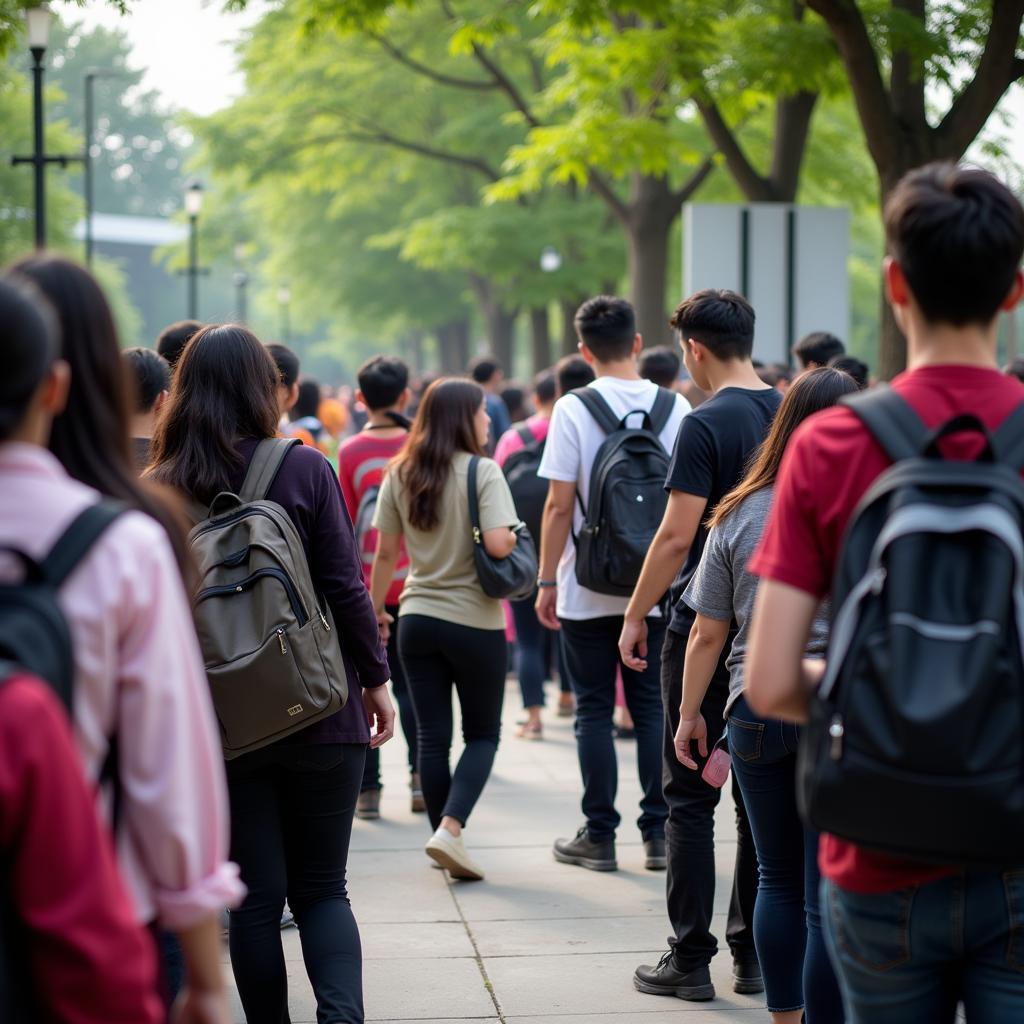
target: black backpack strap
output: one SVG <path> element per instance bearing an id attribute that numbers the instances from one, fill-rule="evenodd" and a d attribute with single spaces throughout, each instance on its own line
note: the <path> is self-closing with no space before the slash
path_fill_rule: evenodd
<path id="1" fill-rule="evenodd" d="M 531 428 L 526 423 L 522 423 L 514 428 L 517 435 L 523 443 L 525 447 L 530 447 L 538 443 L 536 438 Z"/>
<path id="2" fill-rule="evenodd" d="M 621 422 L 603 397 L 594 389 L 588 386 L 574 390 L 569 393 L 579 399 L 604 432 L 610 434 L 618 430 Z"/>
<path id="3" fill-rule="evenodd" d="M 477 473 L 480 456 L 472 456 L 469 463 L 467 473 L 467 490 L 470 521 L 473 531 L 474 543 L 479 544 L 481 540 L 481 536 L 477 487 Z"/>
<path id="4" fill-rule="evenodd" d="M 659 387 L 657 395 L 649 416 L 652 433 L 659 437 L 667 425 L 675 407 L 676 401 L 675 393 L 663 387 Z"/>
<path id="5" fill-rule="evenodd" d="M 44 578 L 55 588 L 59 588 L 105 531 L 127 508 L 121 503 L 106 499 L 102 499 L 79 514 L 58 539 L 40 566 Z"/>
<path id="6" fill-rule="evenodd" d="M 881 387 L 874 390 L 845 396 L 839 402 L 848 407 L 861 421 L 893 462 L 915 457 L 921 454 L 929 439 L 929 431 L 914 409 L 898 394 L 888 387 Z"/>
<path id="7" fill-rule="evenodd" d="M 270 438 L 259 441 L 238 494 L 242 502 L 258 501 L 265 498 L 274 481 L 287 454 L 293 447 L 303 442 L 298 438 Z"/>
<path id="8" fill-rule="evenodd" d="M 1018 471 L 1024 470 L 1024 403 L 1021 403 L 1010 413 L 993 433 L 993 445 L 996 457 L 999 462 L 1006 464 Z"/>

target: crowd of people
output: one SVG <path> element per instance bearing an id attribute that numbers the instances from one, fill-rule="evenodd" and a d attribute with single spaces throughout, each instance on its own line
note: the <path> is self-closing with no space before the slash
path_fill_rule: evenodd
<path id="1" fill-rule="evenodd" d="M 1024 396 L 1018 367 L 996 368 L 998 316 L 1021 299 L 1024 208 L 996 178 L 979 170 L 935 164 L 907 175 L 887 203 L 886 294 L 907 342 L 908 371 L 881 388 L 832 333 L 814 332 L 793 345 L 794 368 L 754 362 L 755 309 L 731 290 L 703 290 L 680 303 L 670 319 L 680 347 L 645 348 L 628 301 L 605 295 L 584 301 L 574 319 L 580 349 L 525 386 L 507 385 L 495 359 L 477 358 L 464 375 L 416 380 L 401 358 L 380 354 L 361 366 L 353 393 L 328 393 L 302 372 L 297 354 L 236 324 L 174 323 L 148 348 L 121 349 L 107 299 L 87 270 L 61 257 L 37 253 L 0 276 L 5 365 L 0 395 L 0 1018 L 14 1022 L 225 1024 L 229 1018 L 220 951 L 225 927 L 237 992 L 249 1024 L 289 1020 L 282 926 L 296 924 L 320 1022 L 363 1022 L 361 946 L 345 877 L 353 820 L 381 817 L 381 748 L 399 725 L 406 742 L 410 809 L 430 821 L 425 856 L 465 883 L 486 878 L 466 836 L 498 752 L 509 665 L 518 675 L 523 711 L 517 739 L 543 741 L 547 684 L 558 682 L 557 714 L 574 718 L 583 823 L 551 846 L 558 863 L 599 872 L 617 870 L 617 736 L 634 738 L 641 796 L 635 820 L 648 871 L 665 871 L 670 948 L 631 979 L 640 992 L 698 1002 L 714 999 L 714 814 L 730 772 L 738 842 L 725 930 L 735 992 L 764 993 L 773 1024 L 883 1024 L 910 1020 L 1004 1022 L 1023 1014 L 1024 642 Z M 463 744 L 452 764 L 456 700 Z"/>

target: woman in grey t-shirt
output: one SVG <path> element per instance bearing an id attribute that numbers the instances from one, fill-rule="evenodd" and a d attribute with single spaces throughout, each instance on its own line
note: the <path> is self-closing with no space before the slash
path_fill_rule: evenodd
<path id="1" fill-rule="evenodd" d="M 838 988 L 824 947 L 817 904 L 817 835 L 803 829 L 796 808 L 795 776 L 798 729 L 793 725 L 754 716 L 743 697 L 743 668 L 758 580 L 746 568 L 768 520 L 774 485 L 788 440 L 805 419 L 858 389 L 855 382 L 843 371 L 820 367 L 797 378 L 778 411 L 772 429 L 743 481 L 716 507 L 702 560 L 682 599 L 698 614 L 687 644 L 679 727 L 674 741 L 680 763 L 695 770 L 699 767 L 690 747 L 695 740 L 702 758 L 707 757 L 707 733 L 700 707 L 734 622 L 737 630 L 727 663 L 730 674 L 730 693 L 726 709 L 732 764 L 748 814 L 758 857 L 760 882 L 754 916 L 754 938 L 765 984 L 768 1008 L 775 1024 L 798 1024 L 805 1007 L 807 1024 L 830 1024 L 844 1020 Z M 814 625 L 808 656 L 824 656 L 828 634 L 827 609 L 821 608 Z"/>

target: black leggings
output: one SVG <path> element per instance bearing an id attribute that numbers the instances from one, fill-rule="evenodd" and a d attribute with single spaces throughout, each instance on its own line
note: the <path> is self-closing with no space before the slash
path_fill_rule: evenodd
<path id="1" fill-rule="evenodd" d="M 278 743 L 228 762 L 227 772 L 231 811 L 231 858 L 238 864 L 249 893 L 240 908 L 230 913 L 229 945 L 233 973 L 248 1024 L 288 1024 L 287 970 L 281 942 L 280 921 L 286 896 L 298 927 L 306 969 L 316 997 L 318 1024 L 363 1024 L 361 943 L 346 890 L 346 865 L 356 800 L 362 775 L 365 745 Z"/>
<path id="2" fill-rule="evenodd" d="M 421 782 L 431 826 L 436 829 L 444 816 L 450 816 L 465 824 L 487 781 L 498 746 L 507 662 L 507 648 L 504 631 L 477 629 L 422 615 L 406 615 L 400 619 L 398 640 L 400 655 L 415 709 Z M 465 749 L 452 775 L 449 762 L 453 733 L 451 689 L 453 682 L 460 702 Z"/>

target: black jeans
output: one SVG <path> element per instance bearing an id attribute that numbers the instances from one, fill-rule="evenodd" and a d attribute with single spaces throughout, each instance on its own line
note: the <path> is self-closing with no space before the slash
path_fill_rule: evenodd
<path id="1" fill-rule="evenodd" d="M 355 806 L 363 770 L 365 744 L 304 745 L 295 743 L 278 743 L 226 763 L 231 812 L 231 858 L 238 864 L 249 893 L 240 908 L 230 913 L 229 940 L 232 968 L 248 1024 L 289 1024 L 286 966 L 281 942 L 280 921 L 286 896 L 299 930 L 305 966 L 316 997 L 318 1024 L 361 1024 L 363 1019 L 361 942 L 346 890 L 346 866 Z"/>
<path id="2" fill-rule="evenodd" d="M 504 630 L 486 630 L 469 627 L 414 613 L 400 618 L 397 642 L 416 714 L 420 777 L 430 825 L 436 830 L 444 816 L 451 816 L 465 825 L 488 779 L 498 747 L 507 663 L 507 647 Z M 452 687 L 454 683 L 461 709 L 465 747 L 453 774 L 450 768 L 450 753 L 453 735 Z"/>
<path id="3" fill-rule="evenodd" d="M 710 930 L 715 891 L 714 814 L 722 792 L 701 779 L 704 760 L 693 750 L 700 769 L 696 772 L 681 765 L 675 756 L 674 735 L 678 726 L 687 635 L 668 630 L 662 656 L 662 688 L 665 707 L 664 749 L 664 793 L 670 810 L 666 830 L 667 862 L 667 910 L 675 938 L 671 940 L 678 969 L 688 971 L 708 964 L 719 948 Z M 756 961 L 756 954 L 752 928 L 758 881 L 758 865 L 749 822 L 734 772 L 731 786 L 737 814 L 737 850 L 725 938 L 736 961 Z M 723 714 L 728 694 L 729 674 L 724 664 L 730 648 L 727 643 L 701 708 L 707 726 L 709 751 L 725 730 Z"/>
<path id="4" fill-rule="evenodd" d="M 397 635 L 397 623 L 399 607 L 395 605 L 386 607 L 387 612 L 395 619 L 387 646 L 387 658 L 391 673 L 391 681 L 393 694 L 398 707 L 398 714 L 403 734 L 407 743 L 409 769 L 411 773 L 417 771 L 416 723 L 415 713 L 398 650 Z M 380 770 L 380 749 L 368 748 L 360 791 L 381 789 L 382 785 Z"/>
<path id="5" fill-rule="evenodd" d="M 641 674 L 621 664 L 617 645 L 623 622 L 621 615 L 587 620 L 562 620 L 563 663 L 576 698 L 575 734 L 584 790 L 582 804 L 589 836 L 597 842 L 613 838 L 621 819 L 615 808 L 618 769 L 613 734 L 617 670 L 621 667 L 626 703 L 635 724 L 638 772 L 643 793 L 637 825 L 644 839 L 662 837 L 668 812 L 661 785 L 660 746 L 663 714 L 659 690 L 659 652 L 665 630 L 665 619 L 647 619 L 650 638 L 648 668 Z"/>

